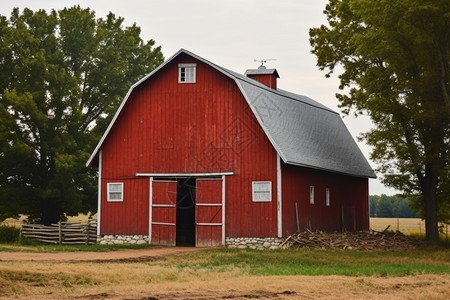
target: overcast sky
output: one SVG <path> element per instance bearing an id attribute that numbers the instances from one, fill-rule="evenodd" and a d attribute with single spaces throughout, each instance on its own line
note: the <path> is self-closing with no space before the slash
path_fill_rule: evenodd
<path id="1" fill-rule="evenodd" d="M 214 63 L 243 74 L 246 69 L 258 67 L 259 63 L 253 61 L 257 59 L 277 59 L 266 64 L 270 68 L 276 68 L 279 74 L 278 87 L 288 91 L 307 96 L 339 112 L 335 95 L 338 90 L 338 81 L 336 76 L 328 79 L 324 77 L 325 72 L 318 70 L 315 56 L 310 53 L 309 37 L 308 32 L 310 27 L 316 27 L 327 22 L 323 12 L 327 0 L 233 0 L 221 1 L 199 0 L 182 1 L 178 0 L 129 0 L 125 1 L 99 0 L 84 1 L 60 0 L 1 0 L 0 5 L 0 14 L 9 17 L 13 7 L 28 8 L 33 10 L 44 9 L 48 11 L 78 5 L 84 8 L 90 7 L 95 12 L 97 18 L 106 16 L 109 11 L 125 19 L 125 25 L 136 24 L 142 28 L 141 37 L 145 40 L 153 39 L 160 46 L 165 57 L 169 58 L 182 47 Z M 355 117 L 345 116 L 344 121 L 355 140 L 360 133 L 371 129 L 371 124 L 367 117 Z M 397 191 L 385 187 L 376 179 L 370 179 L 370 194 L 393 194 Z M 369 159 L 370 148 L 364 142 L 357 142 L 367 159 Z M 373 168 L 377 166 L 369 160 Z"/>

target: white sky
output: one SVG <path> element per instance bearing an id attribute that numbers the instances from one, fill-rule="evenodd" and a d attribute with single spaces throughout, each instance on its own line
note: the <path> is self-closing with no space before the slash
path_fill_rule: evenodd
<path id="1" fill-rule="evenodd" d="M 243 74 L 247 68 L 256 68 L 259 64 L 253 59 L 277 59 L 266 64 L 270 68 L 276 68 L 280 76 L 278 83 L 279 88 L 307 96 L 337 111 L 338 102 L 334 96 L 338 90 L 338 80 L 335 76 L 328 79 L 324 77 L 325 72 L 318 70 L 315 56 L 310 53 L 309 28 L 319 26 L 326 23 L 326 18 L 322 13 L 328 0 L 229 0 L 225 1 L 195 0 L 186 1 L 174 0 L 129 0 L 125 1 L 101 0 L 89 1 L 77 0 L 16 0 L 8 1 L 2 0 L 0 4 L 0 14 L 9 17 L 13 7 L 48 10 L 64 8 L 79 4 L 82 8 L 91 8 L 96 14 L 97 18 L 106 16 L 109 11 L 125 19 L 125 25 L 136 24 L 142 28 L 141 37 L 145 40 L 154 39 L 157 45 L 161 45 L 164 56 L 169 58 L 182 47 L 214 63 Z M 346 116 L 344 121 L 354 138 L 371 127 L 371 121 L 366 117 L 358 117 Z M 395 190 L 384 187 L 377 179 L 370 179 L 370 194 L 395 194 Z M 370 149 L 364 142 L 357 142 L 368 160 Z M 369 161 L 373 168 L 377 165 Z"/>

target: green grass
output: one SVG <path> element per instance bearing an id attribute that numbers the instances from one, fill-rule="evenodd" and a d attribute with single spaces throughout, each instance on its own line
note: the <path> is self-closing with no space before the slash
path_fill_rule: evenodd
<path id="1" fill-rule="evenodd" d="M 0 224 L 0 243 L 15 243 L 19 241 L 20 237 L 20 229 L 16 227 Z"/>
<path id="2" fill-rule="evenodd" d="M 92 245 L 57 245 L 35 244 L 30 245 L 26 244 L 24 245 L 20 243 L 16 243 L 14 244 L 0 244 L 0 252 L 4 251 L 11 252 L 85 252 L 90 251 L 95 252 L 99 252 L 116 251 L 122 249 L 143 249 L 151 247 L 150 245 L 146 244 L 139 245 L 135 244 L 109 245 L 98 245 L 100 244 Z"/>
<path id="3" fill-rule="evenodd" d="M 355 276 L 359 275 L 382 276 L 399 276 L 419 274 L 450 274 L 450 250 L 439 249 L 428 249 L 403 252 L 369 252 L 359 251 L 303 250 L 284 250 L 268 251 L 227 249 L 221 250 L 210 250 L 198 253 L 190 254 L 178 262 L 178 268 L 207 269 L 212 269 L 219 272 L 235 267 L 245 270 L 251 275 L 267 276 L 272 275 L 340 275 Z"/>

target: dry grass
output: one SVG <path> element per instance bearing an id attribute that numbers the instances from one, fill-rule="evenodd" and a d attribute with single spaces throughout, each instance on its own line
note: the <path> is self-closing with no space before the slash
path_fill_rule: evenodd
<path id="1" fill-rule="evenodd" d="M 179 268 L 163 260 L 158 263 L 107 263 L 103 264 L 42 262 L 0 262 L 0 298 L 55 299 L 77 298 L 82 299 L 172 299 L 176 298 L 187 299 L 240 299 L 259 298 L 296 299 L 301 298 L 354 299 L 358 298 L 375 299 L 449 299 L 450 275 L 422 275 L 397 277 L 349 276 L 250 276 L 245 269 L 234 267 L 222 270 Z"/>
<path id="2" fill-rule="evenodd" d="M 419 218 L 370 218 L 370 228 L 377 231 L 382 231 L 390 225 L 389 230 L 395 231 L 399 231 L 405 234 L 420 232 L 423 233 L 425 232 L 425 222 Z"/>
<path id="3" fill-rule="evenodd" d="M 25 215 L 21 215 L 19 219 L 9 218 L 0 223 L 5 225 L 18 227 L 20 229 L 23 223 L 23 222 L 26 218 L 26 216 Z M 75 223 L 86 223 L 88 220 L 88 215 L 80 214 L 80 215 L 72 217 L 68 217 L 68 222 Z M 96 219 L 97 215 L 95 214 L 92 219 Z"/>

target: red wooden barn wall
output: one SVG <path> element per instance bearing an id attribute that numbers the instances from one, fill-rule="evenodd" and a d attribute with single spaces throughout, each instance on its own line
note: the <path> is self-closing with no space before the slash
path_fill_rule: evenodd
<path id="1" fill-rule="evenodd" d="M 277 76 L 274 74 L 250 74 L 252 75 L 248 75 L 248 77 L 258 81 L 271 88 L 276 90 L 277 88 Z"/>
<path id="2" fill-rule="evenodd" d="M 277 235 L 276 202 L 276 152 L 260 127 L 234 81 L 209 66 L 186 55 L 181 54 L 134 90 L 102 147 L 102 162 L 101 235 L 116 234 L 148 234 L 149 178 L 136 178 L 136 173 L 179 173 L 234 172 L 233 176 L 226 176 L 226 235 L 230 237 L 239 236 L 268 237 Z M 252 181 L 272 181 L 272 202 L 252 203 Z M 178 84 L 178 63 L 197 63 L 196 84 Z M 113 203 L 106 201 L 106 182 L 124 182 L 125 193 L 123 202 Z"/>
<path id="3" fill-rule="evenodd" d="M 368 179 L 352 177 L 318 170 L 309 169 L 297 166 L 282 164 L 282 178 L 283 202 L 282 206 L 283 224 L 283 235 L 287 236 L 297 231 L 297 227 L 295 205 L 297 203 L 299 219 L 300 231 L 304 231 L 307 228 L 311 230 L 341 231 L 344 224 L 342 224 L 342 214 L 344 209 L 345 218 L 352 218 L 351 213 L 354 213 L 355 224 L 346 224 L 346 230 L 369 230 L 368 189 Z M 310 204 L 310 186 L 314 186 L 314 191 L 315 195 L 314 204 Z M 326 206 L 326 191 L 327 187 L 330 191 L 330 206 Z"/>

